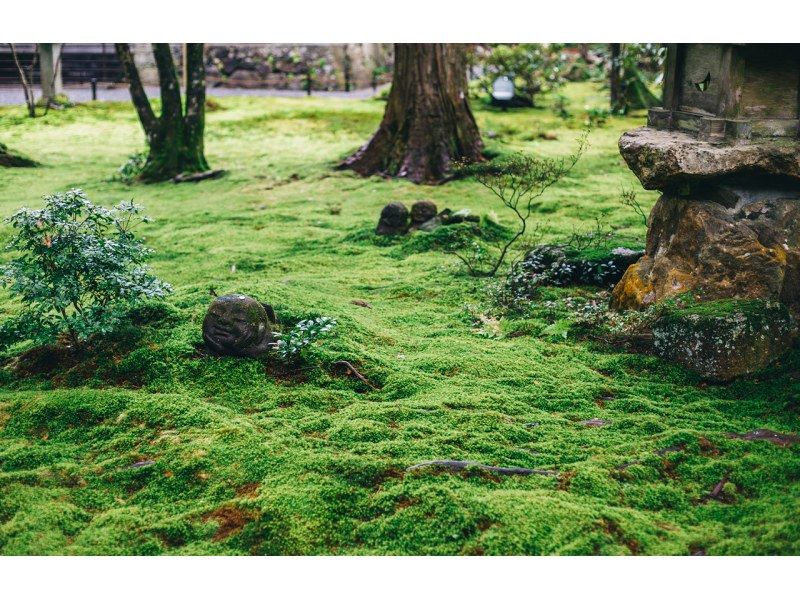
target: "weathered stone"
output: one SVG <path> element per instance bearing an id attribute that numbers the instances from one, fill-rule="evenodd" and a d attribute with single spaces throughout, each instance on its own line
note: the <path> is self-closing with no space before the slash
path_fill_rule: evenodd
<path id="1" fill-rule="evenodd" d="M 414 203 L 411 208 L 411 229 L 418 229 L 422 224 L 436 216 L 438 211 L 436 204 L 434 202 L 426 200 L 422 200 Z"/>
<path id="2" fill-rule="evenodd" d="M 708 379 L 725 381 L 761 370 L 791 348 L 796 328 L 794 321 L 786 307 L 776 302 L 720 300 L 702 303 L 692 307 L 674 310 L 659 318 L 653 326 L 654 350 L 662 357 L 683 365 Z"/>
<path id="3" fill-rule="evenodd" d="M 800 314 L 800 192 L 780 189 L 750 189 L 725 185 L 718 185 L 699 191 L 711 199 L 680 198 L 667 193 L 656 203 L 650 216 L 645 256 L 627 270 L 613 292 L 611 306 L 617 309 L 640 308 L 689 291 L 698 291 L 706 299 L 736 298 L 781 301 L 796 314 Z"/>
<path id="4" fill-rule="evenodd" d="M 705 181 L 713 178 L 742 176 L 775 175 L 800 182 L 800 155 L 797 140 L 766 140 L 756 143 L 718 144 L 698 140 L 686 133 L 642 127 L 623 134 L 619 142 L 620 151 L 628 166 L 637 176 L 646 189 L 658 189 L 679 188 L 688 184 Z"/>
<path id="5" fill-rule="evenodd" d="M 403 235 L 408 231 L 409 223 L 408 224 L 409 214 L 408 210 L 404 204 L 400 202 L 391 202 L 382 209 L 379 222 L 376 229 L 376 235 L 385 235 L 389 236 L 396 235 Z"/>
<path id="6" fill-rule="evenodd" d="M 463 208 L 453 212 L 448 209 L 442 211 L 439 216 L 444 224 L 454 224 L 464 222 L 480 222 L 480 217 L 472 212 L 469 208 Z"/>
<path id="7" fill-rule="evenodd" d="M 217 297 L 210 306 L 203 322 L 203 337 L 207 347 L 215 354 L 222 355 L 256 357 L 268 351 L 275 340 L 269 321 L 275 317 L 271 307 L 265 305 L 250 297 L 238 294 Z"/>

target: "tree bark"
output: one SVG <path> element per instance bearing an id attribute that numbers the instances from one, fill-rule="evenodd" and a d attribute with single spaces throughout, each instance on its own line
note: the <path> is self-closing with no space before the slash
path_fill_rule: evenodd
<path id="1" fill-rule="evenodd" d="M 147 160 L 138 179 L 149 182 L 170 180 L 181 174 L 209 171 L 209 166 L 205 158 L 203 141 L 205 110 L 205 72 L 203 56 L 203 44 L 187 44 L 187 63 L 188 75 L 185 110 L 182 104 L 179 79 L 169 44 L 156 42 L 152 47 L 158 73 L 161 101 L 161 115 L 156 117 L 144 90 L 128 44 L 116 44 L 117 52 L 128 80 L 132 99 L 147 139 L 149 150 Z"/>
<path id="2" fill-rule="evenodd" d="M 17 68 L 24 94 L 29 118 L 36 118 L 36 107 L 33 89 L 31 84 L 28 81 L 15 49 L 14 44 L 8 43 L 14 62 Z"/>
<path id="3" fill-rule="evenodd" d="M 406 178 L 416 183 L 436 184 L 447 179 L 455 162 L 474 162 L 482 159 L 483 144 L 467 98 L 466 59 L 464 47 L 459 44 L 395 44 L 395 56 L 393 81 L 383 119 L 377 131 L 369 141 L 341 164 L 340 168 L 350 168 L 363 175 L 381 174 Z"/>
<path id="4" fill-rule="evenodd" d="M 622 100 L 621 79 L 621 44 L 618 43 L 614 44 L 609 44 L 610 50 L 610 58 L 611 60 L 609 73 L 610 95 L 610 107 L 612 112 L 616 113 L 624 108 Z"/>

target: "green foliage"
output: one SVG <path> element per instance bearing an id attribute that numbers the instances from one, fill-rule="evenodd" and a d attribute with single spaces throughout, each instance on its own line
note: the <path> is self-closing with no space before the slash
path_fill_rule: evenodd
<path id="1" fill-rule="evenodd" d="M 461 165 L 458 170 L 459 177 L 472 177 L 489 190 L 515 215 L 518 221 L 518 228 L 514 235 L 497 243 L 494 255 L 479 243 L 473 243 L 469 254 L 453 250 L 449 251 L 461 260 L 471 276 L 494 276 L 503 264 L 510 249 L 528 232 L 528 221 L 533 213 L 536 200 L 550 188 L 567 175 L 577 163 L 586 148 L 587 142 L 587 133 L 578 139 L 578 147 L 575 153 L 567 158 L 540 158 L 521 153 L 512 154 L 493 161 Z"/>
<path id="2" fill-rule="evenodd" d="M 509 76 L 514 82 L 516 95 L 529 106 L 534 106 L 536 96 L 558 88 L 565 82 L 563 70 L 565 65 L 565 60 L 561 53 L 561 44 L 490 44 L 481 48 L 473 59 L 484 70 L 479 85 L 487 95 L 491 95 L 493 82 L 500 76 Z"/>
<path id="3" fill-rule="evenodd" d="M 288 333 L 281 335 L 277 342 L 275 351 L 282 360 L 288 362 L 300 359 L 304 351 L 315 342 L 328 335 L 337 324 L 335 319 L 325 316 L 322 316 L 308 320 L 300 320 Z"/>
<path id="4" fill-rule="evenodd" d="M 9 218 L 8 222 L 17 232 L 6 248 L 22 253 L 3 267 L 2 284 L 22 300 L 24 307 L 19 315 L 3 323 L 0 333 L 0 344 L 7 345 L 26 340 L 41 344 L 54 342 L 61 333 L 66 333 L 74 348 L 94 334 L 109 333 L 125 311 L 142 300 L 164 297 L 171 288 L 150 274 L 145 261 L 150 252 L 132 232 L 136 225 L 148 219 L 139 216 L 141 208 L 132 202 L 123 202 L 111 210 L 92 204 L 81 189 L 73 189 L 67 192 L 44 196 L 44 208 L 37 210 L 23 208 Z"/>
<path id="5" fill-rule="evenodd" d="M 130 155 L 126 161 L 117 170 L 115 177 L 115 179 L 126 184 L 132 184 L 141 173 L 143 170 L 147 160 L 148 155 L 146 151 L 141 151 Z"/>

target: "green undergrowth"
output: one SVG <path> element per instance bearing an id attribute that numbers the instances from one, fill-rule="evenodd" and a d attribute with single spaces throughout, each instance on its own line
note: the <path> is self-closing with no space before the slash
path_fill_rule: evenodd
<path id="1" fill-rule="evenodd" d="M 176 289 L 166 304 L 151 304 L 131 315 L 118 333 L 75 355 L 16 346 L 0 356 L 0 553 L 13 554 L 799 554 L 800 448 L 728 437 L 761 428 L 797 434 L 800 403 L 800 361 L 796 350 L 766 373 L 724 385 L 708 385 L 684 369 L 648 355 L 627 353 L 568 334 L 540 334 L 552 323 L 546 309 L 502 318 L 485 309 L 487 282 L 466 277 L 453 258 L 438 250 L 452 231 L 387 240 L 373 236 L 381 207 L 391 201 L 434 200 L 439 207 L 497 214 L 499 236 L 516 224 L 485 188 L 467 179 L 432 188 L 336 171 L 331 167 L 362 143 L 379 121 L 384 104 L 376 101 L 224 97 L 208 115 L 206 147 L 210 166 L 230 171 L 226 178 L 193 185 L 131 185 L 108 179 L 142 144 L 142 133 L 129 104 L 83 104 L 30 121 L 19 107 L 0 107 L 0 139 L 43 164 L 37 170 L 0 170 L 0 214 L 37 204 L 41 195 L 77 186 L 103 206 L 133 197 L 156 221 L 138 229 L 152 248 L 154 273 Z M 534 218 L 541 224 L 542 242 L 560 242 L 600 217 L 623 239 L 643 240 L 641 217 L 620 205 L 620 189 L 637 184 L 617 153 L 619 134 L 645 122 L 640 114 L 610 120 L 590 134 L 590 149 L 572 172 L 542 198 Z M 273 305 L 283 327 L 323 314 L 339 321 L 333 335 L 310 353 L 297 371 L 284 372 L 271 360 L 216 358 L 203 351 L 200 326 L 212 292 L 245 292 Z M 527 150 L 547 157 L 569 154 L 582 127 L 579 117 L 565 122 L 547 107 L 503 112 L 475 109 L 481 129 L 498 132 L 486 142 L 493 151 Z M 439 458 L 557 471 L 558 476 L 503 476 L 477 471 L 454 473 L 406 467 Z M 565 87 L 575 106 L 602 106 L 608 100 L 591 83 Z M 368 385 L 331 367 L 335 360 L 348 360 L 369 381 Z M 20 308 L 7 294 L 0 294 L 0 319 Z M 553 297 L 594 293 L 585 289 L 554 289 Z M 643 190 L 639 200 L 649 208 L 657 196 Z M 10 239 L 10 228 L 1 226 L 0 243 Z M 708 496 L 723 478 L 724 491 Z"/>

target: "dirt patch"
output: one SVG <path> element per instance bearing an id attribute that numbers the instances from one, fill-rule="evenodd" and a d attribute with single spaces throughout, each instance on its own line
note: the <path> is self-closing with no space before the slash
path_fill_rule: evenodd
<path id="1" fill-rule="evenodd" d="M 705 456 L 719 456 L 720 452 L 718 448 L 710 441 L 704 437 L 700 437 L 698 441 L 700 452 L 702 454 Z"/>
<path id="2" fill-rule="evenodd" d="M 24 376 L 48 375 L 60 370 L 67 370 L 77 365 L 79 361 L 79 355 L 68 347 L 57 345 L 35 347 L 21 354 L 15 361 L 14 368 L 17 374 Z"/>
<path id="3" fill-rule="evenodd" d="M 640 547 L 637 541 L 634 539 L 627 537 L 624 532 L 615 521 L 607 518 L 601 519 L 601 523 L 606 532 L 613 537 L 615 541 L 626 546 L 628 548 L 632 555 L 638 555 L 640 551 Z"/>
<path id="4" fill-rule="evenodd" d="M 557 489 L 564 491 L 569 491 L 572 479 L 574 478 L 577 472 L 575 471 L 568 471 L 563 473 L 558 476 L 558 480 Z"/>
<path id="5" fill-rule="evenodd" d="M 258 490 L 260 486 L 260 483 L 255 482 L 249 483 L 237 488 L 236 493 L 237 497 L 254 497 L 258 494 Z"/>
<path id="6" fill-rule="evenodd" d="M 203 516 L 203 521 L 213 520 L 218 523 L 218 527 L 212 539 L 214 541 L 221 541 L 238 532 L 247 524 L 253 521 L 257 518 L 257 514 L 252 511 L 242 509 L 235 505 L 225 505 Z"/>

